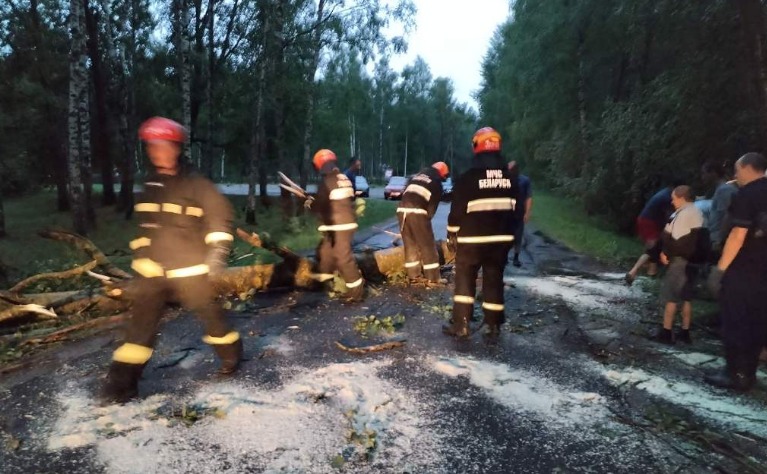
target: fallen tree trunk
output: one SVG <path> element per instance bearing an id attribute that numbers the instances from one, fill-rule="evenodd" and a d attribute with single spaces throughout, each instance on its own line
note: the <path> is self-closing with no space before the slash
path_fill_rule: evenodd
<path id="1" fill-rule="evenodd" d="M 0 292 L 0 299 L 12 304 L 10 312 L 21 311 L 13 308 L 22 305 L 34 304 L 53 309 L 61 316 L 81 313 L 87 310 L 96 309 L 101 312 L 115 312 L 127 310 L 131 295 L 130 275 L 114 266 L 100 250 L 89 240 L 71 232 L 46 230 L 40 233 L 45 237 L 69 243 L 89 254 L 97 264 L 111 275 L 127 279 L 114 286 L 108 285 L 104 288 L 67 292 L 35 294 L 26 295 L 9 292 Z M 316 281 L 311 277 L 315 261 L 311 258 L 303 257 L 286 248 L 261 240 L 257 234 L 253 234 L 237 229 L 237 236 L 254 246 L 265 248 L 281 257 L 283 261 L 273 264 L 263 264 L 229 268 L 220 275 L 214 277 L 213 282 L 219 294 L 223 296 L 238 295 L 249 292 L 288 288 L 309 289 L 316 287 Z M 355 255 L 360 270 L 367 281 L 381 281 L 404 270 L 404 247 L 394 247 L 389 249 L 362 252 Z M 448 263 L 455 259 L 444 241 L 437 241 L 437 247 L 442 263 Z M 91 269 L 91 263 L 66 272 L 59 272 L 58 275 L 84 273 Z M 55 274 L 45 274 L 31 277 L 16 286 L 45 278 Z"/>

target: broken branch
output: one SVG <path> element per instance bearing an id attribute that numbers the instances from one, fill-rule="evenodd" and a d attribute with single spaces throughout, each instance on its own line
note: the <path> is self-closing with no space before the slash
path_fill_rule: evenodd
<path id="1" fill-rule="evenodd" d="M 97 261 L 97 266 L 104 268 L 107 274 L 116 277 L 126 279 L 132 278 L 132 275 L 115 266 L 97 246 L 90 240 L 78 234 L 64 230 L 46 229 L 38 233 L 41 237 L 62 242 L 67 243 L 86 253 L 91 258 Z"/>
<path id="2" fill-rule="evenodd" d="M 109 326 L 110 327 L 124 321 L 126 317 L 125 313 L 116 315 L 100 317 L 82 323 L 76 324 L 49 334 L 44 337 L 31 339 L 25 341 L 20 345 L 41 344 L 46 344 L 60 341 L 66 339 L 66 336 L 74 332 L 95 327 Z"/>
<path id="3" fill-rule="evenodd" d="M 334 343 L 339 349 L 356 354 L 365 354 L 373 352 L 377 352 L 405 346 L 404 345 L 405 340 L 388 341 L 383 343 L 356 347 L 348 346 L 338 341 Z"/>
<path id="4" fill-rule="evenodd" d="M 0 312 L 0 322 L 13 319 L 33 313 L 38 315 L 45 319 L 52 319 L 58 317 L 55 312 L 37 304 L 27 304 L 23 305 L 16 305 Z"/>
<path id="5" fill-rule="evenodd" d="M 18 283 L 8 290 L 11 292 L 16 294 L 22 289 L 32 284 L 42 280 L 53 279 L 65 279 L 80 275 L 94 269 L 99 263 L 95 260 L 94 260 L 86 264 L 64 271 L 38 274 L 27 278 Z"/>

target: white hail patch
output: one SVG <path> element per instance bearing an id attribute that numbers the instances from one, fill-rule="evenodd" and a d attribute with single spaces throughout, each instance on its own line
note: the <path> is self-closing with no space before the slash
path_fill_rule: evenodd
<path id="1" fill-rule="evenodd" d="M 94 446 L 99 460 L 109 472 L 143 473 L 152 472 L 219 472 L 227 468 L 235 472 L 335 472 L 332 464 L 343 453 L 356 472 L 409 469 L 423 472 L 439 462 L 437 440 L 429 427 L 430 414 L 409 392 L 380 377 L 378 371 L 390 365 L 390 361 L 332 364 L 314 371 L 304 370 L 292 373 L 282 387 L 270 390 L 238 383 L 208 385 L 186 402 L 187 407 L 203 407 L 208 414 L 188 427 L 163 413 L 162 406 L 169 407 L 167 397 L 157 396 L 122 406 L 99 408 L 81 391 L 72 389 L 58 396 L 64 410 L 53 428 L 48 441 L 49 450 Z M 178 409 L 183 401 L 176 400 L 174 408 Z"/>
<path id="2" fill-rule="evenodd" d="M 608 412 L 605 407 L 604 399 L 596 393 L 574 391 L 525 370 L 513 369 L 503 364 L 462 357 L 454 358 L 440 358 L 432 361 L 432 366 L 435 371 L 452 377 L 467 376 L 471 384 L 479 388 L 495 401 L 514 412 L 529 413 L 541 420 L 560 427 L 571 427 L 596 424 L 604 421 Z"/>
<path id="3" fill-rule="evenodd" d="M 766 407 L 747 399 L 724 392 L 720 395 L 701 385 L 674 380 L 669 380 L 663 377 L 650 374 L 640 369 L 629 368 L 621 370 L 602 370 L 602 375 L 613 384 L 617 386 L 629 385 L 635 388 L 656 396 L 681 407 L 686 408 L 703 417 L 720 425 L 737 427 L 740 431 L 749 432 L 762 437 L 767 436 L 767 412 Z"/>
<path id="4" fill-rule="evenodd" d="M 622 281 L 608 280 L 608 281 L 569 276 L 558 276 L 534 277 L 522 276 L 515 279 L 517 286 L 537 295 L 550 298 L 560 298 L 578 310 L 597 310 L 618 311 L 627 302 L 637 302 L 648 295 L 636 285 L 628 288 Z"/>

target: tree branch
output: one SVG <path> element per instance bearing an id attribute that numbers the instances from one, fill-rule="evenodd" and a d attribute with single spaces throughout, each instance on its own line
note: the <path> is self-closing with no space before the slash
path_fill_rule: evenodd
<path id="1" fill-rule="evenodd" d="M 99 264 L 95 259 L 87 264 L 79 266 L 69 270 L 58 272 L 54 272 L 38 274 L 25 279 L 10 288 L 9 291 L 13 293 L 18 293 L 22 289 L 38 281 L 48 279 L 65 279 L 80 275 L 94 269 Z"/>
<path id="2" fill-rule="evenodd" d="M 37 234 L 44 238 L 64 242 L 74 246 L 88 255 L 93 259 L 97 261 L 97 266 L 103 267 L 106 272 L 112 276 L 124 279 L 131 279 L 132 275 L 115 266 L 97 246 L 90 240 L 78 234 L 64 230 L 46 229 Z"/>

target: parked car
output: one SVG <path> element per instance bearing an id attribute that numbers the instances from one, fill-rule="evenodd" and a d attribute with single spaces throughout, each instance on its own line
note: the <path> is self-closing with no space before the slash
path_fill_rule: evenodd
<path id="1" fill-rule="evenodd" d="M 358 174 L 355 179 L 356 196 L 365 198 L 369 197 L 369 191 L 370 187 L 368 182 L 364 176 L 359 176 Z"/>
<path id="2" fill-rule="evenodd" d="M 442 182 L 442 201 L 447 202 L 452 201 L 453 184 L 452 180 L 449 176 L 445 181 Z"/>
<path id="3" fill-rule="evenodd" d="M 403 176 L 394 176 L 390 178 L 390 179 L 384 190 L 384 197 L 387 201 L 388 199 L 395 200 L 401 199 L 402 195 L 404 192 L 407 182 L 407 178 Z"/>

